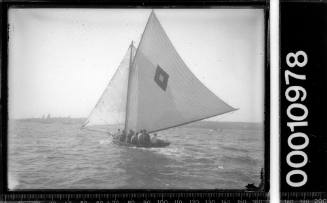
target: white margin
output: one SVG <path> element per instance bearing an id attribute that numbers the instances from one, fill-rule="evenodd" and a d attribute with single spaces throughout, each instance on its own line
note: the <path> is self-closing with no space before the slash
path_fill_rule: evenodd
<path id="1" fill-rule="evenodd" d="M 279 84 L 280 81 L 279 68 L 280 65 L 279 60 L 279 0 L 270 0 L 270 38 L 270 193 L 269 191 L 270 202 L 274 203 L 276 202 L 280 202 L 280 153 L 279 149 L 280 145 L 280 132 L 279 123 L 280 119 L 279 110 L 280 99 Z"/>

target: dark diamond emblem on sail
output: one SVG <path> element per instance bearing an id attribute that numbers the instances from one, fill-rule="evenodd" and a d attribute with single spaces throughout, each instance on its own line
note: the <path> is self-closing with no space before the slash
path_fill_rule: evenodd
<path id="1" fill-rule="evenodd" d="M 169 75 L 158 65 L 156 70 L 155 77 L 154 79 L 157 84 L 161 89 L 165 91 L 167 87 Z"/>

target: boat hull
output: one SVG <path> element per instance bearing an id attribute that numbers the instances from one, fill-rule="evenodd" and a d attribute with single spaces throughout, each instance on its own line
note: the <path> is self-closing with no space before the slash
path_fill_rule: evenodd
<path id="1" fill-rule="evenodd" d="M 150 148 L 161 148 L 166 147 L 170 145 L 170 142 L 158 139 L 158 142 L 154 143 L 151 143 L 148 145 L 137 144 L 137 145 L 130 143 L 123 142 L 118 139 L 114 138 L 113 139 L 113 143 L 118 145 L 120 146 L 133 147 Z"/>

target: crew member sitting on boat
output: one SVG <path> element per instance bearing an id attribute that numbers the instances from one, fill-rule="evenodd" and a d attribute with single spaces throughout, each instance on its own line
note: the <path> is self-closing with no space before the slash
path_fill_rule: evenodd
<path id="1" fill-rule="evenodd" d="M 130 142 L 135 145 L 138 145 L 138 133 L 137 133 L 135 134 L 134 134 L 131 138 Z"/>
<path id="2" fill-rule="evenodd" d="M 155 132 L 151 138 L 151 144 L 156 144 L 158 142 L 157 135 Z"/>
<path id="3" fill-rule="evenodd" d="M 136 133 L 132 130 L 129 130 L 129 132 L 127 135 L 126 130 L 123 130 L 121 134 L 120 131 L 121 133 L 120 129 L 118 129 L 117 138 L 122 142 L 126 142 L 135 145 L 148 146 L 152 144 L 158 144 L 156 143 L 160 141 L 157 139 L 157 135 L 156 133 L 151 137 L 144 128 L 140 132 Z"/>
<path id="4" fill-rule="evenodd" d="M 131 143 L 131 139 L 134 134 L 134 131 L 132 130 L 130 130 L 126 138 L 126 142 Z"/>
<path id="5" fill-rule="evenodd" d="M 121 132 L 119 128 L 117 133 L 112 136 L 115 138 L 120 138 L 121 134 Z M 110 132 L 109 135 L 111 135 Z"/>
<path id="6" fill-rule="evenodd" d="M 141 145 L 149 145 L 150 143 L 150 135 L 146 132 L 147 131 L 143 129 L 142 131 L 141 129 L 141 132 L 138 137 L 138 143 Z"/>
<path id="7" fill-rule="evenodd" d="M 123 142 L 126 140 L 126 132 L 127 131 L 123 130 L 121 136 L 120 134 L 119 139 L 122 143 Z"/>

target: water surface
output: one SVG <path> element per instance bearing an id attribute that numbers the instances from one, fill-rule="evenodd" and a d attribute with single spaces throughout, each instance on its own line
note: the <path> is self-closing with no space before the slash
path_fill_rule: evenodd
<path id="1" fill-rule="evenodd" d="M 40 119 L 10 120 L 8 155 L 9 165 L 9 178 L 8 182 L 11 189 L 109 189 L 118 188 L 183 189 L 243 189 L 248 183 L 260 184 L 260 171 L 264 166 L 264 135 L 262 125 L 231 123 L 199 122 L 189 125 L 160 132 L 159 137 L 170 141 L 171 145 L 165 148 L 152 149 L 138 148 L 130 148 L 118 146 L 112 143 L 110 136 L 101 132 L 81 130 L 82 119 L 52 119 L 44 121 Z"/>

